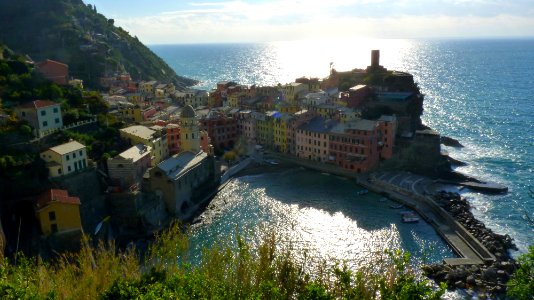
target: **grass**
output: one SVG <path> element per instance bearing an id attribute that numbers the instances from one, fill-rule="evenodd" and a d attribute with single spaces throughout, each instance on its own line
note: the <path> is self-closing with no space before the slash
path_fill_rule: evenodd
<path id="1" fill-rule="evenodd" d="M 397 251 L 388 251 L 377 256 L 374 263 L 356 270 L 351 270 L 341 262 L 336 262 L 333 267 L 327 267 L 330 262 L 314 267 L 307 267 L 305 262 L 298 262 L 292 250 L 279 245 L 279 239 L 275 234 L 265 233 L 262 241 L 255 249 L 238 234 L 236 238 L 237 246 L 221 243 L 203 251 L 201 261 L 193 266 L 188 259 L 188 236 L 175 224 L 157 236 L 147 252 L 141 256 L 133 249 L 118 251 L 113 243 L 92 247 L 85 241 L 80 252 L 63 255 L 50 264 L 36 259 L 19 258 L 17 266 L 4 259 L 0 273 L 0 299 L 7 299 L 440 299 L 445 287 L 432 288 L 427 280 L 418 277 L 410 267 L 408 254 Z"/>

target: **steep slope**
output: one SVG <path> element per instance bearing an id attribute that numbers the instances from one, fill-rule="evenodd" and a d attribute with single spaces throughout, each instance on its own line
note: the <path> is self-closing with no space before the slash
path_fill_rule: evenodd
<path id="1" fill-rule="evenodd" d="M 194 80 L 179 76 L 160 58 L 138 40 L 120 27 L 114 26 L 114 21 L 98 13 L 94 7 L 85 4 L 80 0 L 0 0 L 0 40 L 15 51 L 27 54 L 36 62 L 48 58 L 60 61 L 68 64 L 70 75 L 84 80 L 86 85 L 93 88 L 97 88 L 99 83 L 99 77 L 119 71 L 128 71 L 134 79 L 153 80 L 168 82 L 174 82 L 179 88 L 195 84 Z"/>

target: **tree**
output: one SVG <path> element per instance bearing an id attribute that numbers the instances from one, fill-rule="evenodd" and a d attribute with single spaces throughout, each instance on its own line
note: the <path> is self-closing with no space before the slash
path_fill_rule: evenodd
<path id="1" fill-rule="evenodd" d="M 507 285 L 508 285 L 507 295 L 512 298 L 521 300 L 525 299 L 525 300 L 534 298 L 534 245 L 531 245 L 528 252 L 520 256 L 517 260 L 519 266 L 512 276 Z"/>

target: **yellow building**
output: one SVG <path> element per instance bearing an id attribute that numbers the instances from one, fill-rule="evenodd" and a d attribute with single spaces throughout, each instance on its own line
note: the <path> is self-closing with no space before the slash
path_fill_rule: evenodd
<path id="1" fill-rule="evenodd" d="M 126 128 L 120 129 L 120 134 L 121 138 L 126 139 L 131 145 L 135 145 L 140 143 L 152 148 L 152 166 L 156 165 L 165 159 L 169 156 L 169 152 L 167 139 L 166 135 L 163 130 L 159 131 L 154 130 L 142 125 L 134 125 Z"/>
<path id="2" fill-rule="evenodd" d="M 157 84 L 157 81 L 150 81 L 148 82 L 144 82 L 140 83 L 140 88 L 143 93 L 153 93 L 155 92 L 155 88 Z"/>
<path id="3" fill-rule="evenodd" d="M 66 190 L 51 189 L 40 196 L 37 203 L 36 211 L 36 215 L 41 227 L 42 233 L 46 236 L 57 233 L 63 233 L 71 231 L 81 231 L 82 229 L 80 213 L 80 199 L 77 197 L 71 197 Z"/>
<path id="4" fill-rule="evenodd" d="M 198 153 L 200 150 L 200 133 L 198 121 L 194 109 L 189 105 L 184 107 L 181 113 L 180 120 L 180 134 L 181 150 L 182 152 L 189 151 L 193 153 Z"/>
<path id="5" fill-rule="evenodd" d="M 88 162 L 86 148 L 84 145 L 76 141 L 70 141 L 70 142 L 53 147 L 41 153 L 40 156 L 46 163 L 47 169 L 48 167 L 50 177 L 57 177 L 80 171 L 88 167 Z"/>
<path id="6" fill-rule="evenodd" d="M 138 106 L 130 105 L 132 106 L 120 107 L 118 110 L 119 114 L 124 122 L 134 122 L 138 123 L 143 122 L 142 111 L 140 107 Z"/>
<path id="7" fill-rule="evenodd" d="M 291 104 L 294 105 L 297 100 L 298 100 L 299 96 L 303 94 L 308 92 L 308 85 L 306 84 L 293 82 L 293 83 L 288 84 L 283 87 L 282 91 L 286 100 Z"/>
<path id="8" fill-rule="evenodd" d="M 289 128 L 291 119 L 292 119 L 290 115 L 286 113 L 279 113 L 273 120 L 273 137 L 275 149 L 276 150 L 282 153 L 288 153 L 289 151 L 288 135 L 290 131 Z"/>

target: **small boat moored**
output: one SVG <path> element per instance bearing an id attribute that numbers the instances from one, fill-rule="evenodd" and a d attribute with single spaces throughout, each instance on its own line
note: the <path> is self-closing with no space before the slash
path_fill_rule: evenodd
<path id="1" fill-rule="evenodd" d="M 419 220 L 419 218 L 415 212 L 407 211 L 409 212 L 403 212 L 402 215 L 402 222 L 407 223 L 417 223 Z"/>
<path id="2" fill-rule="evenodd" d="M 366 189 L 363 189 L 359 191 L 358 190 L 357 195 L 365 195 L 369 193 L 370 192 Z"/>

